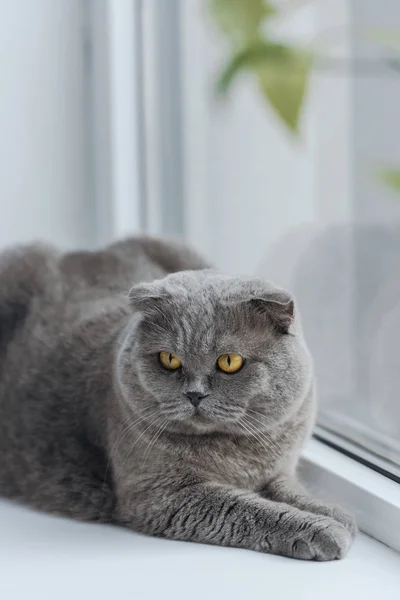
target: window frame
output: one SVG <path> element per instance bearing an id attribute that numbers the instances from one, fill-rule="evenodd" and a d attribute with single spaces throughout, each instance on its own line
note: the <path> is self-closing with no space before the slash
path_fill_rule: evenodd
<path id="1" fill-rule="evenodd" d="M 86 59 L 85 84 L 89 107 L 87 111 L 92 187 L 91 191 L 96 209 L 97 221 L 97 243 L 103 245 L 116 238 L 141 233 L 143 226 L 143 151 L 141 87 L 141 55 L 140 36 L 136 35 L 141 28 L 140 17 L 141 0 L 127 0 L 98 2 L 94 0 L 85 0 L 86 21 L 85 25 L 83 49 Z"/>

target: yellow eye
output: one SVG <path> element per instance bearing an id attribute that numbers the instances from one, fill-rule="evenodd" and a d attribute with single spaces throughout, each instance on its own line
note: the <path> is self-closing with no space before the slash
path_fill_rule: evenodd
<path id="1" fill-rule="evenodd" d="M 234 353 L 226 354 L 220 356 L 217 361 L 218 368 L 222 371 L 230 374 L 238 372 L 244 364 L 244 359 L 241 355 Z"/>
<path id="2" fill-rule="evenodd" d="M 167 369 L 172 371 L 176 370 L 180 368 L 182 364 L 179 358 L 176 356 L 168 352 L 163 351 L 159 353 L 159 359 L 163 367 Z"/>

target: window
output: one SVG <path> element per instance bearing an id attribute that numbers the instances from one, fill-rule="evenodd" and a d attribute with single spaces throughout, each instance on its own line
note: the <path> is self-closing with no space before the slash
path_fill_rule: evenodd
<path id="1" fill-rule="evenodd" d="M 299 301 L 308 342 L 315 360 L 320 400 L 317 435 L 397 479 L 400 473 L 400 357 L 398 337 L 400 333 L 400 191 L 393 189 L 400 164 L 400 130 L 397 124 L 400 99 L 400 41 L 397 55 L 393 39 L 400 40 L 400 8 L 396 0 L 380 3 L 370 0 L 360 3 L 332 0 L 305 3 L 289 16 L 285 33 L 290 39 L 316 42 L 323 56 L 317 64 L 304 105 L 299 140 L 293 140 L 274 114 L 248 73 L 237 80 L 227 104 L 220 105 L 211 99 L 213 81 L 231 52 L 201 1 L 185 3 L 183 10 L 184 62 L 186 114 L 186 195 L 189 236 L 224 269 L 261 274 L 292 290 Z M 203 211 L 199 219 L 198 205 L 203 202 Z M 200 140 L 200 147 L 194 147 L 193 139 Z M 199 94 L 204 99 L 200 110 Z"/>
<path id="2" fill-rule="evenodd" d="M 335 442 L 399 480 L 400 472 L 400 356 L 395 336 L 400 332 L 400 288 L 398 274 L 400 255 L 400 190 L 382 184 L 381 170 L 386 173 L 386 183 L 398 184 L 400 160 L 400 129 L 394 125 L 398 119 L 398 108 L 400 100 L 400 71 L 396 69 L 400 56 L 390 36 L 400 37 L 400 5 L 393 0 L 382 4 L 368 0 L 361 3 L 348 3 L 348 18 L 350 23 L 349 58 L 352 64 L 352 75 L 348 80 L 349 97 L 347 102 L 348 118 L 346 135 L 349 161 L 347 205 L 348 217 L 341 223 L 329 223 L 310 245 L 306 259 L 310 268 L 307 281 L 302 278 L 302 268 L 298 274 L 296 286 L 304 308 L 304 318 L 315 358 L 320 385 L 321 407 L 319 418 L 322 436 L 329 431 L 340 437 Z M 333 159 L 325 168 L 335 173 L 335 163 Z M 385 50 L 377 42 L 381 40 Z M 322 190 L 320 202 L 324 201 Z"/>
<path id="3" fill-rule="evenodd" d="M 206 0 L 174 0 L 167 15 L 158 0 L 133 1 L 135 26 L 134 63 L 117 61 L 119 76 L 113 82 L 108 116 L 110 132 L 116 117 L 124 136 L 123 123 L 136 123 L 134 136 L 138 144 L 127 153 L 118 153 L 118 136 L 111 147 L 111 180 L 123 201 L 114 201 L 113 214 L 123 231 L 138 228 L 150 233 L 181 234 L 220 267 L 230 272 L 259 274 L 294 292 L 299 304 L 308 343 L 314 357 L 319 391 L 318 438 L 381 473 L 380 478 L 369 469 L 367 477 L 353 465 L 345 475 L 346 463 L 326 452 L 312 451 L 305 457 L 330 490 L 344 489 L 341 500 L 355 499 L 363 529 L 397 548 L 391 524 L 399 522 L 400 432 L 400 357 L 398 337 L 400 333 L 400 192 L 399 188 L 400 142 L 398 111 L 400 100 L 400 7 L 397 0 L 353 2 L 349 0 L 279 0 L 279 11 L 271 24 L 275 41 L 298 49 L 312 44 L 319 50 L 305 90 L 297 135 L 293 104 L 279 109 L 249 68 L 232 82 L 228 102 L 217 99 L 214 83 L 232 57 L 232 41 L 223 33 Z M 119 24 L 105 50 L 126 55 L 124 40 L 132 39 L 128 15 L 118 11 L 108 23 Z M 135 72 L 133 100 L 118 108 L 118 100 Z M 133 192 L 140 205 L 134 216 L 126 213 Z M 135 176 L 127 187 L 125 177 L 133 167 Z M 243 5 L 250 11 L 261 2 L 246 1 Z M 324 474 L 336 468 L 338 474 L 328 479 Z M 385 518 L 374 526 L 377 513 Z M 293 100 L 291 88 L 284 98 Z M 98 15 L 97 5 L 92 3 L 93 14 Z"/>

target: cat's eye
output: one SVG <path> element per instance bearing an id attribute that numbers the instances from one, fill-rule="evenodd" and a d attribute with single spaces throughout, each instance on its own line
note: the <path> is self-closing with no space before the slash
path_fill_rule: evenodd
<path id="1" fill-rule="evenodd" d="M 174 371 L 178 369 L 182 366 L 182 364 L 179 358 L 173 354 L 165 351 L 163 351 L 159 353 L 159 360 L 163 367 L 171 371 Z"/>
<path id="2" fill-rule="evenodd" d="M 225 354 L 220 356 L 217 361 L 217 365 L 220 370 L 226 373 L 231 374 L 238 372 L 244 364 L 244 358 L 240 354 L 234 353 Z"/>

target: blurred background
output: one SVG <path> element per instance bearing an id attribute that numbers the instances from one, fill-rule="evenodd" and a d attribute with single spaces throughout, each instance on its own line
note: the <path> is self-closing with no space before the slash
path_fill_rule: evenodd
<path id="1" fill-rule="evenodd" d="M 320 401 L 317 435 L 399 481 L 400 470 L 400 0 L 24 0 L 0 0 L 0 247 L 41 238 L 64 248 L 97 248 L 118 237 L 141 233 L 182 237 L 223 270 L 240 273 L 256 273 L 292 290 L 300 304 L 307 339 L 316 362 Z"/>

